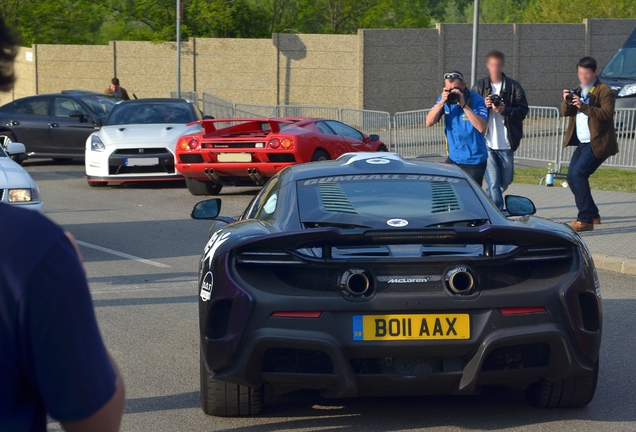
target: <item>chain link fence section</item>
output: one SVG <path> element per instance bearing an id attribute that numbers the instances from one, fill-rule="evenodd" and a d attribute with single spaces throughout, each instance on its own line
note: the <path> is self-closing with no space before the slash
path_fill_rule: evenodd
<path id="1" fill-rule="evenodd" d="M 391 115 L 388 112 L 380 111 L 344 108 L 340 109 L 340 121 L 368 135 L 377 134 L 390 152 L 392 149 Z"/>
<path id="2" fill-rule="evenodd" d="M 266 105 L 252 104 L 236 103 L 234 106 L 234 118 L 268 118 L 275 117 L 275 106 Z"/>
<path id="3" fill-rule="evenodd" d="M 214 117 L 215 119 L 232 118 L 234 117 L 234 106 L 232 102 L 218 97 L 209 93 L 204 92 L 202 95 L 202 110 L 204 115 L 209 115 Z"/>
<path id="4" fill-rule="evenodd" d="M 562 140 L 561 118 L 558 108 L 550 107 L 531 106 L 527 115 L 523 123 L 524 134 L 519 147 L 515 153 L 515 158 L 536 161 L 552 162 L 556 169 L 559 159 L 559 153 L 560 149 L 559 144 Z"/>
<path id="5" fill-rule="evenodd" d="M 431 109 L 413 111 L 399 112 L 394 115 L 395 138 L 394 145 L 394 150 L 404 158 L 430 157 L 433 156 L 445 156 L 448 154 L 447 143 L 445 135 L 443 117 L 432 127 L 426 127 L 426 117 Z"/>
<path id="6" fill-rule="evenodd" d="M 277 105 L 274 110 L 274 117 L 297 117 L 320 118 L 340 120 L 340 111 L 337 107 L 329 106 L 292 105 Z"/>
<path id="7" fill-rule="evenodd" d="M 191 91 L 181 91 L 180 94 L 180 98 L 188 100 L 192 102 L 196 105 L 199 106 L 199 101 L 197 92 Z M 172 90 L 170 98 L 176 99 L 177 97 L 177 92 Z"/>
<path id="8" fill-rule="evenodd" d="M 636 109 L 617 109 L 614 118 L 619 153 L 607 159 L 602 166 L 624 168 L 636 168 Z M 568 147 L 561 149 L 562 140 L 558 143 L 561 150 L 560 159 L 560 165 L 569 163 L 576 147 Z M 564 116 L 562 126 L 564 136 L 568 124 L 569 118 Z"/>

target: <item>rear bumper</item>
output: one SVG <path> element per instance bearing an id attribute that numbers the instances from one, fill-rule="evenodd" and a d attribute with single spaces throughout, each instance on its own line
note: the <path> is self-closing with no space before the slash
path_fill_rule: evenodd
<path id="1" fill-rule="evenodd" d="M 230 178 L 234 177 L 249 178 L 248 170 L 256 169 L 264 178 L 270 178 L 286 167 L 295 164 L 286 162 L 260 162 L 238 163 L 220 163 L 205 162 L 196 164 L 178 163 L 176 166 L 177 171 L 186 177 L 202 181 L 210 179 L 205 172 L 207 170 L 213 170 L 220 178 Z"/>
<path id="2" fill-rule="evenodd" d="M 184 177 L 177 174 L 171 175 L 141 175 L 133 176 L 135 175 L 121 176 L 93 176 L 87 175 L 87 182 L 110 182 L 114 183 L 118 182 L 122 183 L 125 182 L 145 182 L 168 181 L 183 181 Z"/>

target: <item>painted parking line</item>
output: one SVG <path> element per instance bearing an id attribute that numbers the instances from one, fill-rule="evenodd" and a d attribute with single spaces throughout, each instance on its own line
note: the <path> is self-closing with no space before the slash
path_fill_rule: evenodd
<path id="1" fill-rule="evenodd" d="M 128 254 L 110 249 L 96 245 L 77 240 L 77 242 L 79 245 L 97 250 L 131 260 L 146 264 L 161 268 L 168 268 L 172 266 L 168 265 L 154 261 L 145 259 Z"/>

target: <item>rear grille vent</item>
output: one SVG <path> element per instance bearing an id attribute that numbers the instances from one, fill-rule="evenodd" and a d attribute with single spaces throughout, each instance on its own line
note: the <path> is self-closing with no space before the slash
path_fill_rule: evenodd
<path id="1" fill-rule="evenodd" d="M 281 264 L 302 264 L 305 262 L 286 251 L 247 251 L 239 253 L 236 260 L 238 264 L 260 264 L 264 265 Z"/>
<path id="2" fill-rule="evenodd" d="M 461 209 L 458 199 L 452 186 L 447 182 L 434 182 L 431 184 L 432 192 L 432 204 L 431 213 L 436 213 L 456 211 Z"/>
<path id="3" fill-rule="evenodd" d="M 550 348 L 548 344 L 544 343 L 538 343 L 534 344 L 520 345 L 498 348 L 489 354 L 482 368 L 483 371 L 509 370 L 536 367 L 547 366 L 549 362 L 550 352 Z"/>
<path id="4" fill-rule="evenodd" d="M 553 260 L 567 259 L 572 257 L 572 252 L 568 247 L 562 246 L 540 246 L 536 247 L 528 247 L 520 253 L 513 259 L 516 261 L 530 261 Z"/>
<path id="5" fill-rule="evenodd" d="M 171 154 L 170 150 L 166 148 L 134 148 L 130 149 L 120 149 L 116 150 L 113 154 L 122 155 L 152 155 L 161 154 L 159 155 L 167 154 Z"/>
<path id="6" fill-rule="evenodd" d="M 265 353 L 263 359 L 263 372 L 306 374 L 333 374 L 333 365 L 330 358 L 325 352 L 314 350 L 283 348 L 270 348 Z"/>
<path id="7" fill-rule="evenodd" d="M 320 184 L 318 188 L 321 200 L 324 207 L 327 212 L 340 213 L 357 214 L 357 212 L 338 183 L 330 183 L 328 184 Z"/>

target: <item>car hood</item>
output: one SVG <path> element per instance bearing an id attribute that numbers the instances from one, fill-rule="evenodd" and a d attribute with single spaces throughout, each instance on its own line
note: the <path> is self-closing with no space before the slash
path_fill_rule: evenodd
<path id="1" fill-rule="evenodd" d="M 35 184 L 27 172 L 23 168 L 8 157 L 0 157 L 0 189 L 7 189 L 30 188 L 35 187 Z"/>
<path id="2" fill-rule="evenodd" d="M 105 146 L 130 147 L 142 146 L 149 147 L 155 147 L 159 145 L 169 146 L 173 151 L 176 146 L 176 142 L 180 136 L 186 135 L 203 131 L 201 124 L 197 124 L 189 126 L 182 124 L 152 124 L 150 125 L 122 125 L 104 126 L 96 133 L 100 138 Z"/>

